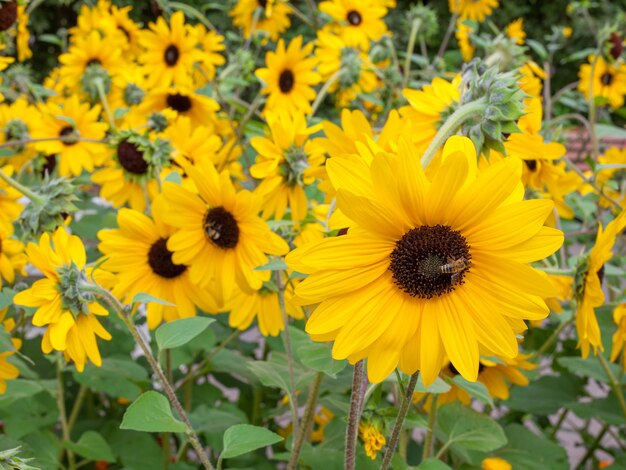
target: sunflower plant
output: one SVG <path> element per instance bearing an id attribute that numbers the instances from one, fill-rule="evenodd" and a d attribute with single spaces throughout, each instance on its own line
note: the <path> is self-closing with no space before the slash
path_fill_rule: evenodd
<path id="1" fill-rule="evenodd" d="M 626 51 L 626 18 L 616 2 L 545 2 L 541 5 L 483 0 L 432 2 L 385 0 L 150 2 L 0 0 L 0 467 L 23 469 L 373 469 L 560 470 L 626 467 L 626 283 Z"/>

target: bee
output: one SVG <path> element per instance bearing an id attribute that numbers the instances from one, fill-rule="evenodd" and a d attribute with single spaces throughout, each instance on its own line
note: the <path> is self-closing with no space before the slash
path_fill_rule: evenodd
<path id="1" fill-rule="evenodd" d="M 452 274 L 451 279 L 451 285 L 457 284 L 460 279 L 461 272 L 468 267 L 468 261 L 463 257 L 456 259 L 448 257 L 446 264 L 439 267 L 440 273 L 447 274 Z"/>
<path id="2" fill-rule="evenodd" d="M 221 235 L 220 231 L 221 229 L 221 225 L 218 225 L 210 224 L 205 227 L 206 233 L 206 234 L 211 240 L 215 241 L 219 240 L 219 239 Z"/>

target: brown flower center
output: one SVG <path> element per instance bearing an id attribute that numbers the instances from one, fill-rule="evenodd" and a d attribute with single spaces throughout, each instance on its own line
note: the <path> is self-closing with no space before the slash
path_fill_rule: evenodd
<path id="1" fill-rule="evenodd" d="M 392 273 L 394 281 L 399 288 L 411 296 L 426 299 L 437 297 L 450 292 L 458 285 L 464 283 L 463 279 L 470 267 L 471 261 L 470 248 L 465 239 L 460 232 L 452 230 L 449 226 L 438 225 L 434 226 L 421 226 L 411 229 L 398 241 L 390 257 L 391 261 L 389 267 Z"/>
<path id="2" fill-rule="evenodd" d="M 183 113 L 188 111 L 192 108 L 192 103 L 191 99 L 187 96 L 179 93 L 173 94 L 168 94 L 166 100 L 167 106 L 176 111 Z"/>
<path id="3" fill-rule="evenodd" d="M 347 18 L 348 23 L 354 26 L 356 26 L 360 25 L 362 21 L 362 17 L 360 13 L 359 12 L 355 10 L 350 10 L 352 11 L 349 11 L 346 18 Z"/>
<path id="4" fill-rule="evenodd" d="M 286 69 L 281 72 L 279 79 L 279 87 L 282 93 L 289 93 L 293 88 L 295 82 L 295 78 L 293 73 L 290 69 Z"/>
<path id="5" fill-rule="evenodd" d="M 148 263 L 154 273 L 159 276 L 165 278 L 170 279 L 178 277 L 186 271 L 187 266 L 175 264 L 172 260 L 172 252 L 167 249 L 167 239 L 161 238 L 151 245 L 148 255 Z"/>
<path id="6" fill-rule="evenodd" d="M 13 0 L 9 1 L 0 3 L 0 31 L 4 31 L 10 28 L 14 24 L 17 19 L 17 0 Z"/>
<path id="7" fill-rule="evenodd" d="M 78 135 L 77 134 L 72 126 L 64 126 L 59 133 L 59 137 L 60 137 L 63 144 L 67 146 L 71 146 L 76 144 Z"/>
<path id="8" fill-rule="evenodd" d="M 134 174 L 141 175 L 145 174 L 148 169 L 148 165 L 143 156 L 143 152 L 133 143 L 127 141 L 123 141 L 119 143 L 117 150 L 117 154 L 120 165 L 127 171 Z"/>
<path id="9" fill-rule="evenodd" d="M 240 231 L 236 220 L 232 214 L 222 206 L 209 209 L 205 216 L 204 224 L 203 225 L 206 237 L 210 241 L 219 248 L 224 249 L 230 249 L 235 247 L 238 243 Z"/>
<path id="10" fill-rule="evenodd" d="M 612 74 L 609 72 L 605 72 L 601 77 L 601 83 L 605 86 L 609 86 L 612 84 L 613 80 L 613 74 Z"/>
<path id="11" fill-rule="evenodd" d="M 264 9 L 266 8 L 267 4 L 267 0 L 256 0 L 258 1 L 258 5 Z"/>
<path id="12" fill-rule="evenodd" d="M 176 45 L 170 44 L 166 49 L 164 53 L 164 59 L 166 63 L 169 67 L 173 67 L 177 64 L 180 55 L 179 50 Z"/>
<path id="13" fill-rule="evenodd" d="M 535 160 L 523 160 L 526 165 L 530 171 L 536 171 L 537 167 L 537 161 Z"/>

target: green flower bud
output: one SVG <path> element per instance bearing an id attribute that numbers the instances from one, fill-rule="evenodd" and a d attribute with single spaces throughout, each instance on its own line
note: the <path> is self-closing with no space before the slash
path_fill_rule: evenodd
<path id="1" fill-rule="evenodd" d="M 99 62 L 93 62 L 87 66 L 82 78 L 81 79 L 81 84 L 82 88 L 88 95 L 93 102 L 97 101 L 100 97 L 100 90 L 101 88 L 104 95 L 108 94 L 111 89 L 111 79 L 107 71 L 103 68 Z"/>

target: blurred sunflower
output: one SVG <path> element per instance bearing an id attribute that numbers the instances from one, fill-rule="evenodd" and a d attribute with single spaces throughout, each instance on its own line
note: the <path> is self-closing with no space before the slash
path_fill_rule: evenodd
<path id="1" fill-rule="evenodd" d="M 610 359 L 613 363 L 617 359 L 622 351 L 621 363 L 622 361 L 622 367 L 626 372 L 626 349 L 623 353 L 622 350 L 626 344 L 626 304 L 620 304 L 613 310 L 613 320 L 617 327 L 612 339 L 612 347 Z"/>
<path id="2" fill-rule="evenodd" d="M 251 145 L 258 153 L 254 164 L 250 168 L 250 174 L 255 178 L 262 180 L 255 191 L 263 198 L 263 218 L 274 216 L 277 220 L 282 219 L 288 207 L 291 211 L 291 221 L 302 221 L 308 213 L 308 200 L 304 189 L 312 184 L 315 178 L 314 174 L 323 163 L 325 159 L 321 148 L 308 138 L 320 129 L 320 125 L 307 128 L 305 115 L 301 112 L 290 115 L 285 112 L 279 113 L 266 113 L 269 130 L 267 137 L 255 137 L 251 139 Z"/>
<path id="3" fill-rule="evenodd" d="M 24 252 L 24 247 L 23 243 L 10 237 L 13 231 L 13 226 L 8 226 L 0 225 L 0 288 L 2 288 L 3 280 L 12 285 L 15 280 L 15 272 L 25 275 L 24 267 L 28 261 Z"/>
<path id="4" fill-rule="evenodd" d="M 286 242 L 272 232 L 264 221 L 257 215 L 260 210 L 260 200 L 247 190 L 236 192 L 228 172 L 219 173 L 209 161 L 202 161 L 193 166 L 189 166 L 184 169 L 194 182 L 199 195 L 171 182 L 163 183 L 163 193 L 169 206 L 164 219 L 169 224 L 180 229 L 168 239 L 167 248 L 173 252 L 173 263 L 189 265 L 191 281 L 205 287 L 214 282 L 218 304 L 222 304 L 236 287 L 247 290 L 261 289 L 263 282 L 269 280 L 270 271 L 255 271 L 255 267 L 266 264 L 268 259 L 265 253 L 279 255 L 289 251 Z"/>
<path id="5" fill-rule="evenodd" d="M 149 23 L 149 30 L 142 30 L 140 39 L 140 43 L 144 50 L 139 56 L 139 60 L 142 64 L 148 81 L 148 87 L 167 87 L 173 84 L 178 85 L 190 85 L 194 63 L 200 51 L 196 47 L 194 36 L 189 34 L 186 28 L 184 15 L 182 11 L 177 11 L 171 15 L 169 26 L 161 16 L 155 23 Z"/>
<path id="6" fill-rule="evenodd" d="M 276 336 L 285 328 L 278 295 L 275 288 L 267 284 L 260 289 L 249 292 L 245 290 L 235 289 L 225 305 L 224 310 L 230 311 L 229 318 L 229 326 L 245 331 L 256 317 L 260 333 L 264 336 Z M 293 295 L 293 287 L 286 285 L 284 294 L 285 310 L 290 317 L 301 320 L 304 316 L 301 308 L 291 302 Z"/>
<path id="7" fill-rule="evenodd" d="M 289 16 L 291 9 L 282 0 L 238 0 L 237 3 L 229 13 L 233 20 L 233 25 L 243 30 L 243 37 L 247 39 L 253 34 L 260 32 L 266 33 L 272 41 L 276 41 L 282 32 L 288 29 L 291 23 Z"/>
<path id="8" fill-rule="evenodd" d="M 265 62 L 267 67 L 256 70 L 255 75 L 265 83 L 261 93 L 268 95 L 267 101 L 264 108 L 265 111 L 284 110 L 290 113 L 301 111 L 308 114 L 312 112 L 310 104 L 316 96 L 313 86 L 320 82 L 321 77 L 314 69 L 318 58 L 309 57 L 313 49 L 313 43 L 309 43 L 302 47 L 302 36 L 296 36 L 285 49 L 284 39 L 279 40 L 276 51 L 267 51 Z"/>
<path id="9" fill-rule="evenodd" d="M 153 330 L 164 321 L 168 322 L 196 315 L 196 306 L 206 312 L 217 312 L 218 306 L 209 290 L 199 288 L 191 282 L 187 266 L 174 263 L 172 259 L 172 252 L 167 249 L 167 243 L 175 229 L 163 222 L 165 206 L 162 197 L 156 197 L 152 204 L 152 218 L 132 209 L 121 209 L 117 216 L 118 229 L 98 231 L 98 237 L 101 241 L 98 248 L 107 259 L 103 266 L 116 274 L 119 280 L 112 293 L 121 299 L 131 300 L 137 293 L 144 292 L 169 302 L 174 305 L 150 303 L 146 306 L 148 327 Z"/>
<path id="10" fill-rule="evenodd" d="M 23 140 L 28 140 L 32 131 L 37 125 L 39 118 L 39 113 L 37 109 L 28 103 L 27 99 L 20 97 L 9 105 L 5 104 L 0 104 L 0 144 L 4 144 L 8 141 Z M 36 151 L 33 146 L 24 144 L 12 147 L 16 154 L 4 160 L 18 170 L 25 164 L 35 157 Z"/>
<path id="11" fill-rule="evenodd" d="M 519 18 L 508 24 L 505 31 L 508 37 L 515 40 L 516 44 L 523 45 L 526 34 L 523 29 L 523 18 Z"/>
<path id="12" fill-rule="evenodd" d="M 594 55 L 589 56 L 589 64 L 582 64 L 579 71 L 579 82 L 578 89 L 588 100 L 591 88 L 593 88 L 593 98 L 601 97 L 606 99 L 610 106 L 614 109 L 620 108 L 624 103 L 624 96 L 626 93 L 626 64 L 610 64 L 606 63 L 602 56 L 598 56 L 593 67 L 593 77 L 592 74 L 592 67 L 594 60 Z"/>
<path id="13" fill-rule="evenodd" d="M 486 17 L 491 15 L 494 9 L 498 8 L 499 4 L 499 0 L 449 0 L 449 8 L 451 13 L 458 15 L 461 20 L 469 19 L 474 21 L 483 22 L 486 18 Z"/>
<path id="14" fill-rule="evenodd" d="M 19 376 L 19 370 L 15 365 L 8 361 L 8 358 L 14 355 L 16 351 L 20 349 L 22 344 L 22 340 L 18 338 L 11 338 L 11 341 L 14 351 L 5 351 L 0 354 L 0 394 L 5 394 L 7 385 L 5 381 L 14 379 Z M 0 311 L 0 321 L 2 321 L 2 326 L 7 333 L 10 333 L 15 327 L 15 321 L 13 318 L 5 319 L 8 309 L 6 308 Z"/>
<path id="15" fill-rule="evenodd" d="M 370 46 L 370 41 L 378 41 L 387 31 L 387 27 L 382 19 L 387 13 L 387 9 L 375 0 L 328 0 L 320 3 L 319 6 L 320 11 L 329 15 L 335 22 L 330 25 L 331 30 L 340 36 L 347 45 L 357 47 L 364 51 L 368 51 Z"/>
<path id="16" fill-rule="evenodd" d="M 77 236 L 68 234 L 62 226 L 51 235 L 44 233 L 39 240 L 39 244 L 29 243 L 26 249 L 29 261 L 42 272 L 45 278 L 37 281 L 31 287 L 16 294 L 14 298 L 14 304 L 38 308 L 31 320 L 34 326 L 47 327 L 42 340 L 42 351 L 47 355 L 54 350 L 63 351 L 66 360 L 73 360 L 78 371 L 82 372 L 86 363 L 90 360 L 95 366 L 100 366 L 102 362 L 96 338 L 110 340 L 111 336 L 98 321 L 97 316 L 107 316 L 109 311 L 92 300 L 85 300 L 80 293 L 78 270 L 84 271 L 86 260 L 85 250 L 81 240 Z M 108 288 L 114 281 L 110 274 L 100 269 L 93 273 L 96 281 Z M 88 276 L 92 273 L 87 269 L 85 275 Z"/>
<path id="17" fill-rule="evenodd" d="M 513 468 L 509 462 L 504 459 L 497 457 L 490 457 L 482 460 L 481 465 L 481 470 L 512 470 Z"/>
<path id="18" fill-rule="evenodd" d="M 18 219 L 24 207 L 19 201 L 22 197 L 22 194 L 11 186 L 8 185 L 4 180 L 0 180 L 0 227 L 12 227 L 13 223 Z M 12 176 L 14 172 L 13 166 L 5 165 L 1 169 L 7 176 Z"/>
<path id="19" fill-rule="evenodd" d="M 185 116 L 189 117 L 193 126 L 201 125 L 208 126 L 214 124 L 217 120 L 215 113 L 219 108 L 217 102 L 211 98 L 195 92 L 192 88 L 181 86 L 162 88 L 150 90 L 143 100 L 140 111 L 147 114 L 154 112 L 158 112 L 168 109 L 177 113 L 177 116 Z"/>
<path id="20" fill-rule="evenodd" d="M 26 4 L 18 5 L 17 12 L 17 23 L 16 40 L 17 58 L 20 63 L 32 57 L 32 52 L 29 45 L 30 35 L 28 28 L 28 24 L 29 16 L 26 12 Z"/>
<path id="21" fill-rule="evenodd" d="M 604 264 L 610 260 L 613 254 L 612 250 L 617 236 L 626 228 L 626 211 L 623 211 L 603 229 L 599 223 L 595 244 L 589 255 L 582 255 L 577 266 L 574 281 L 574 298 L 576 302 L 576 324 L 578 335 L 578 344 L 583 358 L 588 357 L 590 346 L 594 348 L 594 354 L 604 350 L 601 339 L 601 335 L 594 308 L 601 306 L 605 299 L 602 287 L 602 283 L 604 276 Z"/>
<path id="22" fill-rule="evenodd" d="M 623 168 L 607 168 L 599 167 L 596 176 L 596 183 L 603 191 L 607 195 L 620 203 L 622 207 L 626 207 L 626 173 Z M 602 165 L 626 165 L 626 148 L 620 149 L 617 147 L 611 147 L 604 152 L 598 159 L 598 163 Z M 607 208 L 611 207 L 611 202 L 602 197 L 597 201 L 601 206 Z"/>
<path id="23" fill-rule="evenodd" d="M 471 42 L 471 36 L 474 32 L 474 29 L 467 24 L 467 21 L 457 21 L 457 26 L 455 32 L 455 36 L 458 42 L 462 57 L 465 62 L 469 62 L 473 58 L 475 50 L 475 46 Z"/>
<path id="24" fill-rule="evenodd" d="M 285 259 L 291 270 L 311 274 L 296 287 L 297 300 L 303 304 L 320 304 L 308 320 L 306 329 L 315 341 L 334 341 L 332 357 L 353 362 L 366 358 L 370 382 L 381 382 L 397 365 L 408 375 L 420 370 L 425 385 L 435 380 L 447 356 L 462 376 L 471 381 L 477 380 L 480 354 L 511 358 L 518 355 L 516 332 L 526 328 L 522 320 L 546 318 L 548 309 L 542 297 L 555 296 L 554 289 L 542 275 L 528 264 L 554 252 L 563 242 L 563 233 L 543 225 L 553 206 L 552 201 L 538 200 L 524 201 L 520 188 L 521 164 L 518 159 L 504 159 L 478 174 L 474 145 L 467 138 L 453 137 L 445 145 L 441 166 L 428 180 L 419 162 L 419 154 L 404 138 L 400 141 L 398 154 L 376 154 L 370 166 L 361 160 L 354 160 L 349 167 L 334 165 L 335 159 L 329 159 L 326 164 L 337 192 L 337 205 L 351 221 L 347 234 L 297 248 Z"/>
<path id="25" fill-rule="evenodd" d="M 209 31 L 201 24 L 197 24 L 191 28 L 191 34 L 195 35 L 197 46 L 201 52 L 198 56 L 198 61 L 203 73 L 203 78 L 210 80 L 215 78 L 216 67 L 226 63 L 226 59 L 220 52 L 224 51 L 226 47 L 224 43 L 225 37 L 213 31 Z"/>
<path id="26" fill-rule="evenodd" d="M 34 144 L 36 149 L 48 155 L 58 154 L 59 172 L 60 176 L 79 176 L 83 170 L 93 171 L 94 166 L 101 164 L 104 148 L 102 143 L 90 141 L 98 141 L 103 139 L 108 127 L 106 123 L 98 122 L 101 107 L 97 105 L 91 108 L 88 103 L 81 103 L 77 94 L 58 103 L 50 101 L 41 107 L 41 118 L 31 134 L 32 139 L 51 139 L 46 141 L 37 142 Z"/>

